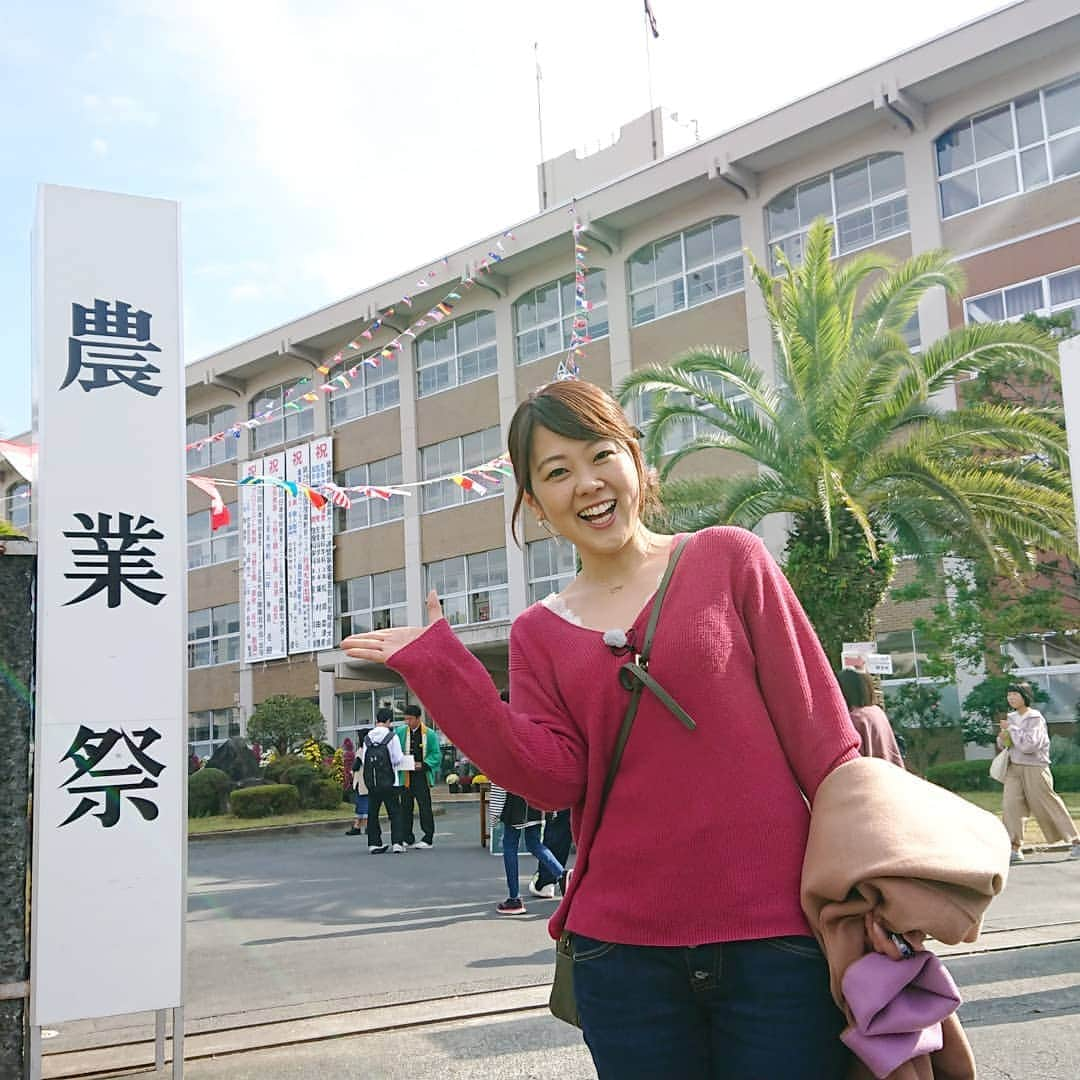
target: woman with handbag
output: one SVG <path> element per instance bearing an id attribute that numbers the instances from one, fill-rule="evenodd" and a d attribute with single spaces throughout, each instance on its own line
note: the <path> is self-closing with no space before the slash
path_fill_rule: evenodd
<path id="1" fill-rule="evenodd" d="M 1050 742 L 1046 721 L 1041 712 L 1031 706 L 1034 696 L 1030 683 L 1021 682 L 1009 685 L 1006 697 L 1011 710 L 1001 722 L 997 742 L 998 750 L 1008 751 L 1008 763 L 1004 781 L 1003 818 L 1012 846 L 1011 863 L 1023 861 L 1022 849 L 1024 818 L 1030 814 L 1035 816 L 1048 842 L 1066 840 L 1071 844 L 1069 858 L 1080 859 L 1080 835 L 1063 802 L 1054 789 L 1049 756 Z"/>
<path id="2" fill-rule="evenodd" d="M 347 655 L 398 670 L 442 728 L 497 781 L 543 809 L 570 806 L 578 856 L 566 893 L 549 926 L 560 947 L 552 1011 L 567 989 L 560 979 L 569 964 L 581 1026 L 600 1078 L 678 1077 L 683 1080 L 785 1076 L 786 1080 L 840 1080 L 848 1056 L 838 1037 L 844 1021 L 830 994 L 828 968 L 800 905 L 800 878 L 812 799 L 819 784 L 839 764 L 859 757 L 859 741 L 825 655 L 786 579 L 755 534 L 736 528 L 709 528 L 686 538 L 659 535 L 641 522 L 655 495 L 634 431 L 613 399 L 595 386 L 569 379 L 537 389 L 516 410 L 508 435 L 517 488 L 513 535 L 523 505 L 544 528 L 575 546 L 582 569 L 562 593 L 533 604 L 513 623 L 509 660 L 512 706 L 501 702 L 489 675 L 443 620 L 437 596 L 428 594 L 428 626 L 387 629 L 352 636 L 341 643 Z M 899 960 L 900 947 L 872 912 L 865 919 L 869 947 Z"/>

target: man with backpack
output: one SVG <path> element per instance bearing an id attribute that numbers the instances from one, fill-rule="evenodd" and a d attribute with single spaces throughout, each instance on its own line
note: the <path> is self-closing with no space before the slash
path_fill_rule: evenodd
<path id="1" fill-rule="evenodd" d="M 361 743 L 361 758 L 364 783 L 368 790 L 369 801 L 367 826 L 368 848 L 370 854 L 383 854 L 389 849 L 383 842 L 381 826 L 379 820 L 380 808 L 385 804 L 390 821 L 392 852 L 401 854 L 406 851 L 402 826 L 398 782 L 398 771 L 403 763 L 404 755 L 399 741 L 392 731 L 393 711 L 382 706 L 376 712 L 376 725 Z"/>

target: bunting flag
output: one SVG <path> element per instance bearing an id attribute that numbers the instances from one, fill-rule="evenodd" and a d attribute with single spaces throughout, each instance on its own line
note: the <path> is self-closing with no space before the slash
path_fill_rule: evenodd
<path id="1" fill-rule="evenodd" d="M 460 487 L 466 491 L 472 491 L 479 495 L 486 495 L 487 489 L 475 481 L 464 475 L 452 475 L 449 479 Z"/>
<path id="2" fill-rule="evenodd" d="M 195 476 L 188 476 L 187 479 L 192 485 L 201 490 L 209 496 L 211 501 L 210 509 L 211 531 L 216 531 L 219 527 L 230 524 L 230 513 L 221 495 L 215 482 L 210 478 Z"/>
<path id="3" fill-rule="evenodd" d="M 571 211 L 574 215 L 573 235 L 575 283 L 575 314 L 571 324 L 571 335 L 566 356 L 559 361 L 555 375 L 555 381 L 562 381 L 579 378 L 580 370 L 577 360 L 585 355 L 582 346 L 591 342 L 588 332 L 588 312 L 592 306 L 586 299 L 586 255 L 589 249 L 582 241 L 584 228 L 577 216 L 576 203 L 572 203 Z"/>
<path id="4" fill-rule="evenodd" d="M 17 472 L 26 480 L 31 483 L 35 481 L 37 450 L 36 445 L 18 443 L 7 440 L 0 440 L 0 452 Z"/>
<path id="5" fill-rule="evenodd" d="M 323 491 L 327 492 L 329 499 L 333 506 L 343 509 L 351 509 L 352 501 L 345 490 L 334 483 L 324 483 L 322 486 Z"/>
<path id="6" fill-rule="evenodd" d="M 307 485 L 300 485 L 300 490 L 309 500 L 316 510 L 321 510 L 326 504 L 327 498 Z"/>
<path id="7" fill-rule="evenodd" d="M 280 487 L 295 498 L 299 493 L 299 489 L 297 483 L 292 481 L 288 481 L 276 476 L 246 476 L 237 482 L 240 486 L 244 486 L 253 484 L 270 485 Z"/>

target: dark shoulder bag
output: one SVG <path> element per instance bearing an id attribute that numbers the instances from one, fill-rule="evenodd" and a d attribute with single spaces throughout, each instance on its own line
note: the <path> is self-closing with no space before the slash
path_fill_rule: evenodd
<path id="1" fill-rule="evenodd" d="M 674 550 L 656 593 L 641 650 L 632 661 L 620 667 L 619 678 L 623 686 L 632 692 L 615 745 L 603 788 L 594 835 L 594 839 L 630 733 L 644 688 L 648 687 L 675 716 L 691 731 L 696 727 L 694 722 L 648 672 L 648 663 L 654 634 L 667 588 L 675 568 L 689 538 L 682 538 Z M 565 929 L 557 940 L 555 974 L 549 1001 L 550 1012 L 557 1018 L 580 1028 L 573 982 L 573 934 Z"/>

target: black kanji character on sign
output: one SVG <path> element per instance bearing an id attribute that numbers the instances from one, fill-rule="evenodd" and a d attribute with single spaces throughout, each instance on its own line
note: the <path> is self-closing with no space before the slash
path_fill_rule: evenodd
<path id="1" fill-rule="evenodd" d="M 84 531 L 63 532 L 65 537 L 92 540 L 95 546 L 73 549 L 76 568 L 85 572 L 64 574 L 66 578 L 91 582 L 80 595 L 67 602 L 65 606 L 83 601 L 107 589 L 107 607 L 112 608 L 119 606 L 123 587 L 151 605 L 157 605 L 165 595 L 135 585 L 134 580 L 161 580 L 163 575 L 152 568 L 151 562 L 145 557 L 156 554 L 142 542 L 163 539 L 163 534 L 156 529 L 145 528 L 153 524 L 153 520 L 141 515 L 132 528 L 134 514 L 118 513 L 119 525 L 114 531 L 111 527 L 112 515 L 98 512 L 96 530 L 90 514 L 77 513 L 73 516 L 84 526 Z"/>
<path id="2" fill-rule="evenodd" d="M 95 299 L 93 309 L 76 303 L 72 305 L 72 335 L 69 339 L 68 368 L 61 390 L 71 384 L 85 367 L 92 377 L 78 380 L 85 391 L 124 384 L 148 396 L 157 396 L 162 386 L 151 383 L 151 376 L 160 373 L 160 369 L 148 360 L 142 353 L 162 351 L 150 339 L 150 313 L 140 310 L 132 312 L 129 304 L 117 300 L 111 309 L 105 300 Z"/>
<path id="3" fill-rule="evenodd" d="M 80 818 L 100 804 L 88 795 L 104 795 L 104 809 L 95 815 L 106 829 L 118 824 L 120 809 L 120 796 L 123 791 L 145 820 L 152 821 L 158 816 L 159 808 L 149 799 L 133 795 L 132 791 L 146 791 L 158 788 L 157 778 L 166 767 L 146 754 L 145 749 L 162 737 L 151 726 L 129 734 L 110 728 L 103 732 L 96 732 L 81 724 L 71 745 L 61 761 L 72 760 L 76 770 L 60 786 L 70 793 L 83 796 L 71 814 L 61 823 L 62 827 Z M 109 768 L 105 759 L 122 739 L 121 750 L 126 749 L 132 763 L 124 767 Z M 86 777 L 94 782 L 75 784 Z"/>

